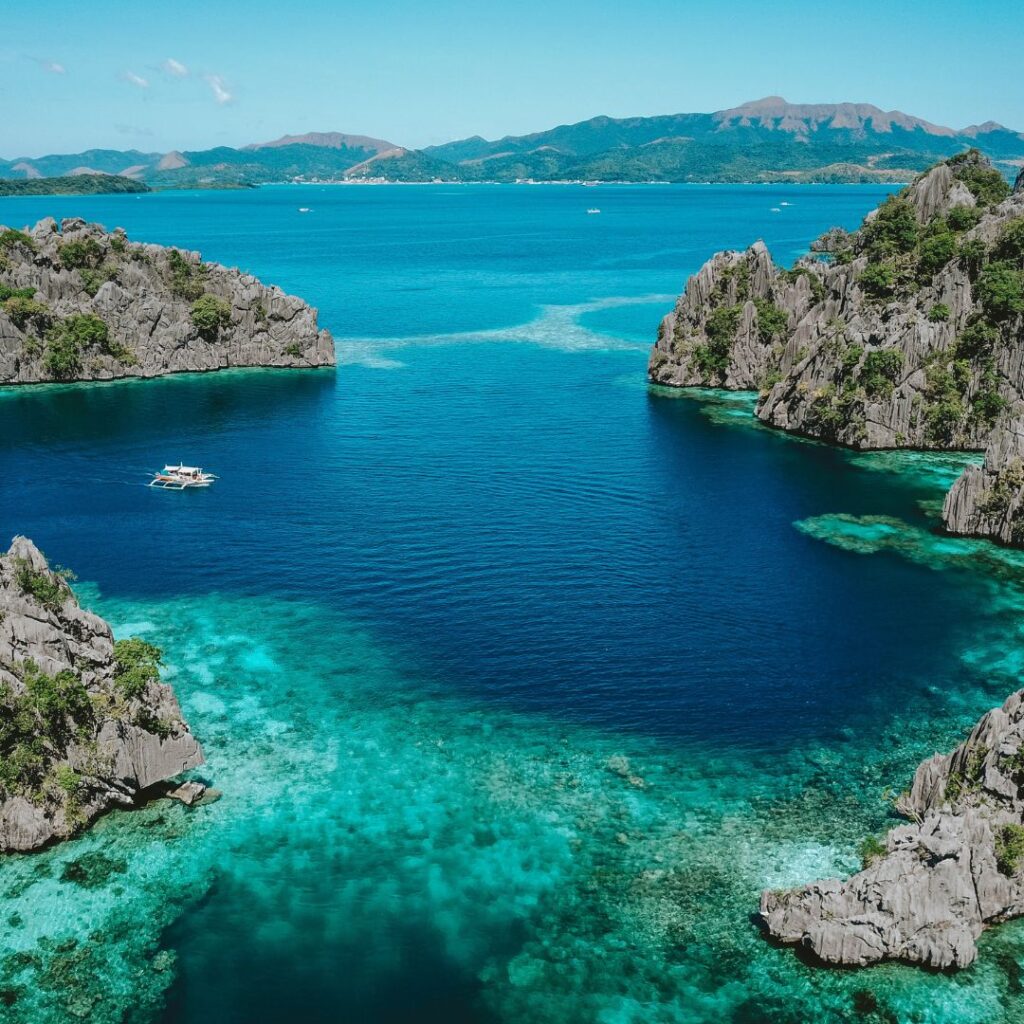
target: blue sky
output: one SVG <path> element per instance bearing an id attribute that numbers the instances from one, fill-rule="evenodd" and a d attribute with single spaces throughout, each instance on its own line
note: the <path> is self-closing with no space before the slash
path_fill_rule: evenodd
<path id="1" fill-rule="evenodd" d="M 0 156 L 8 158 L 102 147 L 155 151 L 243 144 L 317 129 L 372 135 L 414 148 L 469 135 L 519 134 L 601 114 L 620 116 L 714 110 L 773 93 L 796 102 L 862 101 L 957 127 L 992 119 L 1024 131 L 1024 89 L 1020 88 L 1020 55 L 1024 37 L 1024 4 L 1005 0 L 858 0 L 857 4 L 747 0 L 716 3 L 709 0 L 512 0 L 502 4 L 453 0 L 379 2 L 177 0 L 173 3 L 40 0 L 8 6 L 0 33 Z"/>

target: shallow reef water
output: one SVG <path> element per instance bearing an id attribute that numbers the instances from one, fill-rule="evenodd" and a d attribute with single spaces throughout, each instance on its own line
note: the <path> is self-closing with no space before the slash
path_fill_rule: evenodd
<path id="1" fill-rule="evenodd" d="M 205 742 L 211 761 L 197 773 L 225 793 L 219 802 L 190 810 L 162 800 L 134 813 L 113 813 L 82 838 L 37 855 L 6 859 L 0 867 L 0 988 L 10 1022 L 153 1020 L 201 1020 L 359 1019 L 360 1007 L 373 1006 L 378 1019 L 450 1019 L 551 1022 L 898 1020 L 977 1022 L 1000 1020 L 1024 956 L 1015 925 L 995 934 L 976 969 L 946 978 L 895 966 L 832 974 L 767 945 L 749 919 L 760 889 L 855 869 L 859 839 L 892 824 L 885 787 L 906 782 L 916 759 L 967 713 L 946 706 L 932 723 L 892 721 L 884 733 L 795 749 L 782 757 L 737 757 L 709 745 L 679 747 L 480 708 L 409 684 L 414 665 L 326 610 L 306 603 L 213 596 L 160 603 L 106 599 L 84 587 L 87 600 L 118 626 L 163 644 L 188 718 Z M 282 993 L 275 983 L 280 971 L 305 982 Z M 401 981 L 392 1006 L 380 994 Z M 344 973 L 331 970 L 343 949 Z"/>

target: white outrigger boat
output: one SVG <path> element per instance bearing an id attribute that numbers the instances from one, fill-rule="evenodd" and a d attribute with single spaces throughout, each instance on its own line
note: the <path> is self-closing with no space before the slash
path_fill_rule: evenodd
<path id="1" fill-rule="evenodd" d="M 176 466 L 166 465 L 162 471 L 155 473 L 153 478 L 150 482 L 149 486 L 171 489 L 182 490 L 192 487 L 207 487 L 218 478 L 214 475 L 205 472 L 200 468 L 180 464 Z"/>

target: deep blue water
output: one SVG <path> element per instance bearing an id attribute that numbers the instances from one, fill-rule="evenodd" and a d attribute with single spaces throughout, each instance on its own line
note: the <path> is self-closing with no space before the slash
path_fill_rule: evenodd
<path id="1" fill-rule="evenodd" d="M 346 688 L 363 672 L 362 708 L 391 699 L 363 670 L 333 665 L 329 639 L 351 629 L 386 653 L 389 683 L 439 706 L 452 699 L 473 714 L 511 714 L 557 732 L 571 749 L 577 731 L 698 764 L 704 755 L 736 763 L 737 780 L 719 768 L 726 789 L 796 750 L 824 749 L 855 760 L 901 717 L 952 721 L 955 687 L 971 711 L 1002 694 L 1004 681 L 962 657 L 977 637 L 989 592 L 984 577 L 947 574 L 891 551 L 865 558 L 795 529 L 793 523 L 834 513 L 894 517 L 916 530 L 933 528 L 920 504 L 942 493 L 927 473 L 872 471 L 844 453 L 749 426 L 746 408 L 651 392 L 643 371 L 658 322 L 685 281 L 714 250 L 762 239 L 787 264 L 830 225 L 852 228 L 887 190 L 867 187 L 647 187 L 609 188 L 282 187 L 240 192 L 3 200 L 0 223 L 74 214 L 125 228 L 133 238 L 202 250 L 204 257 L 239 266 L 310 300 L 338 341 L 338 371 L 249 371 L 96 386 L 10 390 L 0 395 L 0 536 L 24 533 L 100 591 L 100 611 L 139 608 L 174 627 L 174 609 L 205 601 L 205 623 L 221 614 L 254 638 L 309 650 L 309 671 L 323 666 L 323 686 Z M 247 896 L 222 879 L 199 909 L 172 924 L 163 941 L 182 957 L 168 1020 L 394 1020 L 540 1019 L 537 1012 L 489 997 L 488 970 L 435 949 L 434 921 L 393 932 L 398 966 L 366 967 L 359 932 L 317 940 L 333 967 L 291 958 L 282 944 L 248 947 Z M 171 494 L 145 488 L 148 470 L 181 458 L 222 475 L 207 492 Z M 480 940 L 493 957 L 514 956 L 530 917 L 509 913 Z M 283 631 L 271 612 L 247 619 L 237 609 L 269 599 L 304 607 Z M 345 726 L 325 720 L 308 742 L 344 742 Z M 201 662 L 204 647 L 184 633 L 179 648 Z M 356 869 L 332 867 L 333 891 Z M 281 903 L 282 928 L 302 917 Z M 528 757 L 508 733 L 508 758 Z M 194 725 L 208 707 L 195 695 Z M 221 734 L 211 718 L 208 753 Z"/>

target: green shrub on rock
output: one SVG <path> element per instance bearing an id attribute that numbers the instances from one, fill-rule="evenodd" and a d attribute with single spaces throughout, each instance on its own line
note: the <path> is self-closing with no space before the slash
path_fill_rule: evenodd
<path id="1" fill-rule="evenodd" d="M 977 292 L 986 316 L 994 323 L 1002 323 L 1024 312 L 1024 274 L 1007 262 L 992 262 L 981 271 L 977 285 Z"/>
<path id="2" fill-rule="evenodd" d="M 1010 186 L 1000 173 L 989 165 L 979 150 L 973 148 L 949 159 L 948 163 L 953 170 L 954 177 L 965 184 L 980 205 L 987 206 L 997 204 L 1009 196 L 1011 192 Z"/>
<path id="3" fill-rule="evenodd" d="M 955 235 L 949 230 L 932 235 L 922 241 L 918 251 L 917 270 L 917 279 L 923 283 L 928 282 L 954 258 L 957 248 Z"/>
<path id="4" fill-rule="evenodd" d="M 887 263 L 870 263 L 860 275 L 859 282 L 866 295 L 874 299 L 885 299 L 891 297 L 894 293 L 896 281 L 896 272 L 894 267 Z"/>
<path id="5" fill-rule="evenodd" d="M 1017 824 L 1008 824 L 1001 827 L 996 834 L 995 847 L 997 866 L 1000 872 L 1007 876 L 1014 876 L 1024 860 L 1024 826 Z"/>
<path id="6" fill-rule="evenodd" d="M 788 326 L 788 318 L 785 312 L 766 299 L 758 298 L 753 301 L 756 308 L 756 324 L 759 338 L 763 344 L 770 344 L 777 338 L 784 336 Z"/>
<path id="7" fill-rule="evenodd" d="M 993 248 L 993 256 L 995 260 L 1011 263 L 1024 267 L 1024 217 L 1019 217 L 1006 225 L 1001 231 Z"/>
<path id="8" fill-rule="evenodd" d="M 98 266 L 103 259 L 104 251 L 101 245 L 95 239 L 90 238 L 82 240 L 73 240 L 59 244 L 57 250 L 61 265 L 68 269 L 78 269 L 94 267 Z"/>
<path id="9" fill-rule="evenodd" d="M 919 228 L 915 211 L 909 200 L 901 195 L 895 195 L 888 198 L 878 209 L 873 219 L 867 223 L 862 230 L 864 242 L 870 259 L 873 262 L 898 254 L 912 253 L 918 243 Z"/>
<path id="10" fill-rule="evenodd" d="M 23 329 L 31 323 L 44 327 L 50 316 L 50 310 L 47 305 L 23 294 L 14 294 L 4 300 L 2 304 L 5 313 L 16 326 Z M 34 291 L 31 289 L 24 289 L 23 291 Z"/>
<path id="11" fill-rule="evenodd" d="M 946 216 L 946 221 L 950 229 L 957 233 L 966 231 L 975 226 L 981 218 L 982 213 L 979 208 L 965 205 L 958 205 L 950 209 Z"/>
<path id="12" fill-rule="evenodd" d="M 33 253 L 37 251 L 37 246 L 33 239 L 26 233 L 15 229 L 6 229 L 0 233 L 0 251 L 6 252 L 11 250 L 14 246 L 18 245 L 22 246 Z"/>
<path id="13" fill-rule="evenodd" d="M 116 641 L 114 649 L 115 665 L 115 682 L 123 696 L 130 700 L 140 697 L 151 683 L 159 679 L 159 665 L 162 659 L 162 653 L 159 648 L 138 637 Z"/>
<path id="14" fill-rule="evenodd" d="M 928 312 L 928 318 L 930 322 L 935 323 L 947 322 L 950 317 L 950 310 L 947 304 L 941 303 L 935 303 Z"/>
<path id="15" fill-rule="evenodd" d="M 98 316 L 90 313 L 71 315 L 53 326 L 47 333 L 47 342 L 43 362 L 44 368 L 51 377 L 58 380 L 69 380 L 78 376 L 82 369 L 81 355 L 87 348 L 98 347 L 115 355 L 119 352 L 127 352 L 120 346 L 111 346 L 107 324 Z"/>
<path id="16" fill-rule="evenodd" d="M 903 354 L 895 350 L 880 350 L 868 353 L 860 372 L 859 379 L 869 398 L 890 397 L 903 366 Z"/>
<path id="17" fill-rule="evenodd" d="M 199 299 L 204 294 L 204 281 L 206 274 L 206 268 L 201 264 L 194 264 L 187 260 L 178 249 L 170 249 L 167 254 L 167 258 L 171 271 L 171 291 L 185 300 L 192 301 Z"/>
<path id="18" fill-rule="evenodd" d="M 192 304 L 190 316 L 193 324 L 202 336 L 215 336 L 220 328 L 228 326 L 231 322 L 231 307 L 225 300 L 210 294 L 203 294 Z"/>

